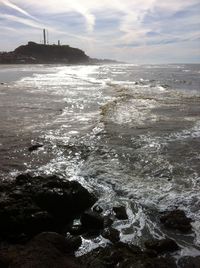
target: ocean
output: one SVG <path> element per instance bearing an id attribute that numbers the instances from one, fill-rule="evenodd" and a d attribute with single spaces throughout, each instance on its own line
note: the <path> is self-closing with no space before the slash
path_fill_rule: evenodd
<path id="1" fill-rule="evenodd" d="M 113 205 L 125 205 L 129 220 L 115 222 L 113 226 L 121 232 L 121 241 L 128 242 L 141 246 L 145 240 L 151 237 L 161 238 L 166 236 L 175 240 L 182 249 L 173 255 L 177 258 L 187 255 L 195 256 L 200 255 L 200 77 L 200 65 L 196 64 L 148 65 L 117 64 L 109 65 L 0 65 L 0 180 L 11 180 L 21 173 L 26 172 L 33 174 L 55 174 L 70 180 L 76 180 L 95 193 L 99 199 L 98 204 L 110 215 Z M 180 234 L 171 230 L 166 230 L 156 218 L 161 211 L 179 209 L 184 210 L 187 216 L 192 218 L 193 232 L 188 234 Z M 83 243 L 76 255 L 81 255 L 97 246 L 106 243 L 104 239 L 100 236 L 91 240 L 83 239 Z M 33 144 L 44 144 L 37 151 L 29 152 L 28 148 Z"/>

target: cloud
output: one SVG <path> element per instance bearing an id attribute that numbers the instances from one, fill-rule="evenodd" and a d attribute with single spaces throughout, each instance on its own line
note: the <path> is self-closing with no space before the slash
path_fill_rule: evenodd
<path id="1" fill-rule="evenodd" d="M 149 52 L 154 51 L 157 58 L 161 57 L 161 53 L 155 53 L 156 50 L 168 52 L 169 49 L 174 46 L 176 52 L 178 46 L 185 51 L 188 43 L 188 53 L 192 54 L 193 49 L 189 49 L 195 44 L 191 43 L 199 40 L 200 19 L 198 12 L 200 8 L 199 0 L 170 0 L 166 1 L 154 0 L 103 0 L 99 1 L 89 0 L 45 0 L 41 1 L 31 0 L 27 1 L 23 0 L 0 0 L 0 7 L 3 11 L 0 17 L 3 20 L 5 27 L 14 28 L 20 24 L 22 32 L 27 33 L 24 27 L 30 27 L 36 29 L 48 28 L 52 38 L 59 39 L 74 46 L 85 49 L 87 53 L 95 57 L 97 56 L 104 57 L 104 54 L 111 55 L 121 60 L 125 59 L 124 52 L 129 53 L 129 59 L 135 60 L 135 55 L 134 51 L 144 50 Z M 185 55 L 177 52 L 177 55 Z M 155 50 L 151 50 L 153 46 Z"/>
<path id="2" fill-rule="evenodd" d="M 45 28 L 45 25 L 26 18 L 22 18 L 17 16 L 6 14 L 0 14 L 0 18 L 8 21 L 12 21 L 16 23 L 22 24 L 30 27 L 41 29 L 41 28 Z"/>
<path id="3" fill-rule="evenodd" d="M 32 16 L 26 11 L 18 6 L 7 0 L 3 0 L 2 3 L 6 6 L 11 8 L 28 17 L 33 19 L 37 19 L 36 18 Z"/>

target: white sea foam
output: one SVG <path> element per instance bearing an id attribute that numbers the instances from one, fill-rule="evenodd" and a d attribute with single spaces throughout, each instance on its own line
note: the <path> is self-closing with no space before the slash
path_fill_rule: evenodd
<path id="1" fill-rule="evenodd" d="M 50 113 L 51 109 L 46 113 L 47 119 L 43 117 L 45 112 L 41 112 L 41 120 L 28 123 L 31 117 L 24 119 L 27 129 L 34 134 L 36 130 L 52 150 L 52 158 L 45 164 L 35 168 L 31 162 L 26 161 L 27 170 L 37 173 L 58 174 L 71 180 L 77 180 L 90 190 L 95 191 L 100 195 L 99 201 L 105 208 L 106 213 L 110 213 L 114 204 L 121 204 L 127 207 L 128 221 L 116 221 L 113 226 L 122 232 L 121 240 L 140 244 L 141 237 L 151 235 L 158 238 L 166 235 L 154 219 L 154 212 L 173 209 L 177 207 L 186 211 L 187 215 L 193 218 L 193 226 L 196 236 L 193 245 L 199 245 L 199 180 L 199 173 L 193 162 L 200 159 L 199 152 L 187 151 L 185 156 L 180 153 L 186 144 L 193 139 L 198 139 L 200 135 L 200 124 L 198 112 L 198 98 L 190 93 L 186 94 L 181 91 L 165 87 L 173 74 L 175 85 L 188 74 L 182 72 L 183 66 L 175 65 L 140 67 L 136 65 L 110 65 L 108 66 L 68 66 L 50 67 L 46 73 L 37 73 L 19 80 L 15 85 L 15 92 L 26 92 L 38 108 L 55 107 L 56 112 Z M 96 247 L 100 242 L 102 246 L 108 242 L 99 237 L 91 242 L 83 239 L 83 246 L 77 254 L 82 254 Z M 182 249 L 181 254 L 196 254 L 191 242 L 186 245 L 184 236 L 179 239 Z M 185 111 L 189 111 L 190 103 L 196 105 L 190 115 Z M 176 72 L 182 73 L 182 77 L 176 76 Z M 186 161 L 191 161 L 192 167 Z M 40 157 L 39 150 L 36 157 Z M 181 146 L 176 148 L 175 144 Z"/>

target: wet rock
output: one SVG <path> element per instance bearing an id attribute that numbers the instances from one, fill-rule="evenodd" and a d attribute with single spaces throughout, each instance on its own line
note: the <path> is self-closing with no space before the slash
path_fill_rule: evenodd
<path id="1" fill-rule="evenodd" d="M 98 248 L 87 254 L 78 258 L 78 259 L 83 266 L 87 268 L 106 268 L 110 267 L 131 268 L 170 268 L 176 268 L 176 264 L 172 259 L 168 258 L 151 258 L 143 252 L 141 250 L 139 247 L 133 245 L 129 245 L 119 242 L 118 243 L 110 245 L 104 248 Z"/>
<path id="2" fill-rule="evenodd" d="M 126 208 L 124 206 L 121 206 L 117 207 L 113 207 L 113 210 L 115 213 L 116 218 L 120 220 L 124 220 L 128 219 L 127 213 L 126 212 Z"/>
<path id="3" fill-rule="evenodd" d="M 114 221 L 111 217 L 107 215 L 107 216 L 104 217 L 104 227 L 110 227 L 113 223 Z"/>
<path id="4" fill-rule="evenodd" d="M 58 268 L 76 268 L 80 267 L 76 261 L 75 257 L 73 255 L 73 251 L 71 247 L 71 243 L 64 237 L 56 233 L 43 233 L 38 235 L 27 244 L 24 247 L 12 249 L 12 253 L 9 249 L 7 252 L 7 258 L 6 260 L 4 251 L 4 264 L 7 259 L 7 267 L 12 268 L 40 268 L 38 267 L 47 268 L 51 267 Z"/>
<path id="5" fill-rule="evenodd" d="M 120 239 L 120 232 L 117 230 L 113 228 L 107 228 L 102 232 L 102 236 L 107 239 L 111 241 L 113 243 L 115 243 L 119 241 Z"/>
<path id="6" fill-rule="evenodd" d="M 6 263 L 0 260 L 0 267 L 3 268 L 7 268 L 8 266 Z"/>
<path id="7" fill-rule="evenodd" d="M 80 235 L 86 232 L 86 229 L 80 224 L 75 224 L 71 226 L 70 225 L 69 231 L 71 235 Z"/>
<path id="8" fill-rule="evenodd" d="M 18 199 L 22 199 L 23 197 L 23 192 L 21 190 L 17 189 L 13 191 L 10 195 L 10 197 L 17 200 Z"/>
<path id="9" fill-rule="evenodd" d="M 18 199 L 16 200 L 11 198 L 7 198 L 7 199 L 1 202 L 0 205 L 0 219 L 1 217 L 0 226 L 0 234 L 2 238 L 8 238 L 6 239 L 12 238 L 13 241 L 15 235 L 18 240 L 19 234 L 26 232 L 24 231 L 25 227 L 26 229 L 27 230 L 31 230 L 31 226 L 29 226 L 28 222 L 28 218 L 32 216 L 31 215 L 40 211 L 39 207 L 38 207 L 30 202 L 30 200 L 22 199 Z M 36 228 L 36 226 L 33 227 Z"/>
<path id="10" fill-rule="evenodd" d="M 79 248 L 82 242 L 81 238 L 79 237 L 74 237 L 70 235 L 67 235 L 65 238 L 64 236 L 54 232 L 43 232 L 34 237 L 29 243 L 28 245 L 35 245 L 35 244 L 39 246 L 48 247 L 48 245 L 52 245 L 61 252 L 66 253 L 72 253 Z"/>
<path id="11" fill-rule="evenodd" d="M 39 189 L 35 194 L 34 199 L 37 204 L 44 209 L 51 213 L 60 217 L 65 217 L 71 219 L 73 215 L 80 213 L 86 209 L 90 207 L 96 202 L 96 198 L 77 182 L 75 181 L 60 181 L 56 177 L 55 183 L 54 181 L 43 184 L 43 187 Z"/>
<path id="12" fill-rule="evenodd" d="M 149 257 L 152 258 L 154 258 L 158 256 L 158 254 L 155 250 L 147 249 L 146 249 L 143 251 L 144 253 L 145 254 Z"/>
<path id="13" fill-rule="evenodd" d="M 200 266 L 200 256 L 193 257 L 191 256 L 186 256 L 182 257 L 180 260 L 179 258 L 178 265 L 181 268 L 199 268 Z"/>
<path id="14" fill-rule="evenodd" d="M 103 210 L 99 205 L 95 205 L 93 208 L 93 211 L 97 213 L 102 213 L 103 211 Z"/>
<path id="15" fill-rule="evenodd" d="M 161 223 L 163 223 L 166 228 L 168 228 L 178 230 L 182 232 L 187 232 L 191 231 L 192 228 L 191 223 L 191 219 L 186 217 L 185 212 L 181 210 L 175 210 L 173 211 L 168 211 L 163 213 L 163 214 L 160 218 Z"/>
<path id="16" fill-rule="evenodd" d="M 31 146 L 28 148 L 29 153 L 30 152 L 35 151 L 44 146 L 41 144 L 36 144 Z"/>
<path id="17" fill-rule="evenodd" d="M 9 266 L 13 261 L 13 260 L 17 258 L 19 254 L 19 252 L 24 248 L 21 246 L 10 246 L 8 247 L 4 247 L 0 249 L 0 267 L 3 268 L 7 268 L 11 266 Z"/>
<path id="18" fill-rule="evenodd" d="M 54 231 L 57 229 L 56 222 L 51 214 L 50 214 L 46 211 L 39 211 L 37 212 L 27 216 L 26 221 L 24 228 L 24 232 L 32 236 L 33 235 L 35 235 L 41 232 L 48 231 Z"/>
<path id="19" fill-rule="evenodd" d="M 68 244 L 69 252 L 73 252 L 77 250 L 78 250 L 78 249 L 81 245 L 82 244 L 82 240 L 80 236 L 77 236 L 67 235 L 66 240 L 67 246 Z"/>
<path id="20" fill-rule="evenodd" d="M 171 239 L 165 238 L 167 239 L 160 239 L 162 240 L 155 239 L 149 240 L 145 242 L 145 247 L 150 250 L 156 251 L 156 253 L 161 254 L 159 253 L 172 252 L 178 250 L 179 248 L 175 241 Z"/>
<path id="21" fill-rule="evenodd" d="M 87 267 L 93 267 L 97 268 L 104 267 L 118 267 L 118 265 L 122 263 L 124 259 L 130 258 L 137 255 L 137 254 L 141 254 L 141 250 L 137 248 L 137 252 L 136 254 L 130 249 L 128 245 L 124 245 L 126 244 L 120 242 L 112 245 L 110 245 L 104 248 L 98 248 L 87 254 L 79 258 L 79 261 Z"/>
<path id="22" fill-rule="evenodd" d="M 47 231 L 53 231 L 60 232 L 65 225 L 94 204 L 96 200 L 95 196 L 87 191 L 85 188 L 75 181 L 68 181 L 55 176 L 49 176 L 41 177 L 43 176 L 32 177 L 27 174 L 23 175 L 19 175 L 16 180 L 5 184 L 1 183 L 0 188 L 0 219 L 1 217 L 0 226 L 0 238 L 7 239 L 16 237 L 16 241 L 23 233 L 28 236 L 32 236 L 40 232 Z"/>
<path id="23" fill-rule="evenodd" d="M 177 268 L 175 261 L 171 258 L 164 257 L 162 258 L 153 258 L 135 259 L 127 259 L 121 262 L 117 267 L 122 268 Z"/>
<path id="24" fill-rule="evenodd" d="M 24 185 L 31 182 L 32 180 L 32 179 L 31 175 L 27 174 L 21 174 L 17 176 L 15 182 L 16 185 Z"/>
<path id="25" fill-rule="evenodd" d="M 97 238 L 99 235 L 100 237 L 101 231 L 101 229 L 86 229 L 84 233 L 82 235 L 83 238 L 87 240 L 91 240 Z"/>
<path id="26" fill-rule="evenodd" d="M 104 227 L 104 218 L 97 213 L 91 210 L 88 210 L 84 212 L 81 216 L 81 222 L 83 227 L 87 229 L 103 229 Z"/>

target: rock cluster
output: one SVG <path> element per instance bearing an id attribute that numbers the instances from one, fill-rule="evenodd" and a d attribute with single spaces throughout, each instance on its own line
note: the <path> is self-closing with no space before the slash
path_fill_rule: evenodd
<path id="1" fill-rule="evenodd" d="M 2 183 L 0 186 L 1 199 L 0 200 L 0 237 L 9 240 L 17 240 L 23 237 L 31 237 L 34 235 L 44 231 L 51 231 L 62 232 L 65 226 L 76 217 L 81 215 L 84 211 L 93 205 L 97 200 L 94 195 L 90 193 L 76 181 L 69 181 L 61 179 L 56 176 L 49 176 L 43 177 L 41 176 L 33 177 L 27 174 L 23 174 L 18 176 L 15 181 Z"/>
<path id="2" fill-rule="evenodd" d="M 165 257 L 161 256 L 157 257 L 151 257 L 146 253 L 142 251 L 139 247 L 132 245 L 125 244 L 121 242 L 116 243 L 108 246 L 104 248 L 98 248 L 91 252 L 79 258 L 80 263 L 86 267 L 94 268 L 106 268 L 111 267 L 130 268 L 134 267 L 135 268 L 158 268 L 156 267 L 163 268 L 176 268 L 176 264 L 175 264 L 174 260 L 169 257 Z"/>
<path id="3" fill-rule="evenodd" d="M 113 213 L 109 216 L 105 216 L 102 208 L 96 204 L 97 198 L 80 184 L 76 181 L 69 181 L 54 175 L 50 176 L 32 176 L 28 174 L 21 174 L 13 181 L 0 183 L 0 237 L 1 241 L 0 246 L 0 267 L 5 268 L 44 268 L 48 267 L 61 268 L 94 268 L 108 268 L 112 267 L 127 268 L 158 268 L 174 268 L 178 266 L 169 254 L 180 249 L 174 240 L 167 238 L 159 239 L 152 239 L 144 242 L 144 248 L 143 250 L 137 246 L 123 243 L 120 240 L 120 232 L 112 226 L 113 221 L 127 221 L 128 218 L 126 208 L 122 206 L 117 206 L 113 207 Z M 191 231 L 191 220 L 187 218 L 183 211 L 178 210 L 162 213 L 160 220 L 164 227 L 186 232 Z M 109 241 L 106 247 L 100 247 L 78 258 L 75 257 L 75 251 L 82 245 L 82 240 L 81 236 L 88 239 L 100 235 Z M 185 256 L 178 261 L 178 265 L 182 268 L 199 267 L 199 257 L 194 258 Z"/>

